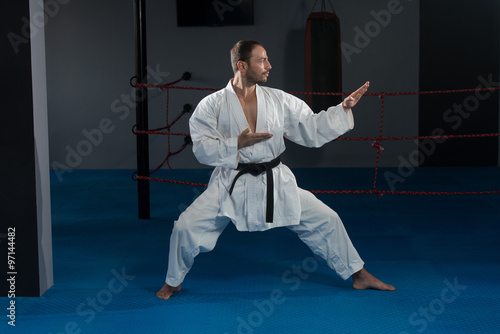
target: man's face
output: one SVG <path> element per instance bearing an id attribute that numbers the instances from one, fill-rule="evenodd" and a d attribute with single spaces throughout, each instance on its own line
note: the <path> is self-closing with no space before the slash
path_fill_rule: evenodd
<path id="1" fill-rule="evenodd" d="M 252 52 L 252 55 L 250 59 L 250 63 L 248 69 L 245 73 L 246 78 L 248 83 L 255 84 L 266 83 L 269 75 L 269 70 L 272 68 L 267 56 L 266 50 L 260 46 L 255 46 Z"/>

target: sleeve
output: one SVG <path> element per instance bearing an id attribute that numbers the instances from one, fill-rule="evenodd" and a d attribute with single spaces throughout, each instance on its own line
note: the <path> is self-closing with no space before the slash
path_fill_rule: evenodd
<path id="1" fill-rule="evenodd" d="M 200 163 L 216 167 L 229 167 L 235 169 L 237 166 L 239 158 L 238 147 L 238 138 L 227 138 L 217 130 L 218 118 L 218 109 L 221 105 L 213 97 L 209 96 L 201 101 L 193 113 L 189 121 L 190 131 L 193 144 L 193 153 Z"/>
<path id="2" fill-rule="evenodd" d="M 304 101 L 292 95 L 285 94 L 284 100 L 285 116 L 285 137 L 302 146 L 318 148 L 351 130 L 354 126 L 354 119 L 351 108 L 346 113 L 341 104 L 329 108 L 325 111 L 314 113 Z"/>

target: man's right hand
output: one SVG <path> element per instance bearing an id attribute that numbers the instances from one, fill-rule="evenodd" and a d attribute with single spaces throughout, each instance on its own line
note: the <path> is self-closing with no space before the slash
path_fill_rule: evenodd
<path id="1" fill-rule="evenodd" d="M 260 142 L 268 139 L 272 137 L 273 135 L 269 133 L 251 133 L 250 129 L 248 128 L 242 132 L 238 138 L 238 149 L 254 145 Z"/>

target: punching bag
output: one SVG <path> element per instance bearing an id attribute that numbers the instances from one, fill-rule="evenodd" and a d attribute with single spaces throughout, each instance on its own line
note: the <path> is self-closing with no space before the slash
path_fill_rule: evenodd
<path id="1" fill-rule="evenodd" d="M 323 0 L 322 8 L 322 12 L 311 12 L 307 19 L 305 43 L 305 92 L 342 92 L 340 24 L 339 20 L 335 12 L 327 12 L 325 9 L 325 1 Z M 314 112 L 318 112 L 327 108 L 338 104 L 343 100 L 343 96 L 337 95 L 306 95 L 305 100 Z"/>

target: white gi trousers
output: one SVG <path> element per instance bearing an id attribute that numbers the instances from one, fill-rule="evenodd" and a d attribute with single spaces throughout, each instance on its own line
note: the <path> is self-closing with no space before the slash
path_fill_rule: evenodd
<path id="1" fill-rule="evenodd" d="M 218 191 L 218 183 L 214 182 L 211 186 L 196 199 L 180 216 L 175 222 L 171 236 L 168 269 L 165 282 L 173 287 L 180 285 L 194 263 L 194 258 L 201 252 L 208 252 L 213 250 L 220 235 L 231 220 L 227 217 L 216 216 L 219 212 Z M 344 280 L 363 268 L 364 263 L 352 243 L 338 214 L 308 191 L 299 188 L 301 211 L 300 224 L 287 226 L 291 230 L 297 233 L 300 239 L 317 255 L 326 260 L 327 264 Z"/>

